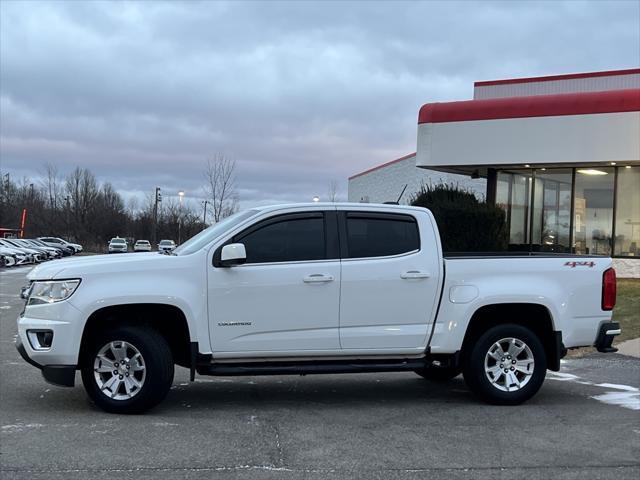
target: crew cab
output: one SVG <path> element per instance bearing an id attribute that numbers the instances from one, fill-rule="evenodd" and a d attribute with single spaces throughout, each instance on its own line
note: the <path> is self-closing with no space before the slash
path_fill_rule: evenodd
<path id="1" fill-rule="evenodd" d="M 612 340 L 621 330 L 611 317 L 617 288 L 610 257 L 549 254 L 443 256 L 437 225 L 428 209 L 391 205 L 313 203 L 256 208 L 233 215 L 193 237 L 170 254 L 143 253 L 133 256 L 99 256 L 58 260 L 33 268 L 23 294 L 27 304 L 18 321 L 17 347 L 24 359 L 41 370 L 46 381 L 72 387 L 78 369 L 89 397 L 104 410 L 121 413 L 143 412 L 162 401 L 172 385 L 175 364 L 190 369 L 191 375 L 251 375 L 411 371 L 429 380 L 447 380 L 462 373 L 469 388 L 480 398 L 495 404 L 518 404 L 532 397 L 541 388 L 547 369 L 557 370 L 568 348 L 594 345 L 602 352 L 613 352 Z"/>

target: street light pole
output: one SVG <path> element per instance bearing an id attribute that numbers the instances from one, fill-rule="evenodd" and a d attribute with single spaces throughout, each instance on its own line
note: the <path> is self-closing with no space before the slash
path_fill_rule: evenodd
<path id="1" fill-rule="evenodd" d="M 153 216 L 152 242 L 152 244 L 156 244 L 157 238 L 157 226 L 158 208 L 158 204 L 161 200 L 161 191 L 160 187 L 155 187 L 155 196 Z"/>
<path id="2" fill-rule="evenodd" d="M 207 228 L 206 227 L 206 222 L 207 208 L 208 200 L 205 200 L 204 202 L 204 206 L 203 223 L 203 229 Z"/>
<path id="3" fill-rule="evenodd" d="M 185 194 L 183 190 L 178 192 L 179 200 L 179 209 L 178 230 L 178 245 L 182 244 L 181 243 L 181 235 L 182 215 L 182 201 Z"/>
<path id="4" fill-rule="evenodd" d="M 66 239 L 69 240 L 70 236 L 70 221 L 69 217 L 70 211 L 70 197 L 67 195 L 65 198 L 65 206 L 66 204 L 65 212 L 66 234 Z"/>

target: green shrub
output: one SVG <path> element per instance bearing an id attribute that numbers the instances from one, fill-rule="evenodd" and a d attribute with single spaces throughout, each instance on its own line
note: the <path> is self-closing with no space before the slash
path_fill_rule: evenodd
<path id="1" fill-rule="evenodd" d="M 505 213 L 500 207 L 481 202 L 470 192 L 460 189 L 455 185 L 439 184 L 434 186 L 422 186 L 421 190 L 415 194 L 411 201 L 412 205 L 427 208 L 433 213 L 439 230 L 444 252 L 487 252 L 506 251 L 508 243 L 508 233 L 506 228 Z"/>

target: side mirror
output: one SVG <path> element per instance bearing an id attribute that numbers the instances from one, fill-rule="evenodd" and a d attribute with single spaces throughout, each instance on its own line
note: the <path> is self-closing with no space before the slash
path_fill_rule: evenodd
<path id="1" fill-rule="evenodd" d="M 244 244 L 240 243 L 234 243 L 223 246 L 221 253 L 220 262 L 221 267 L 230 267 L 240 265 L 246 263 L 246 252 Z"/>

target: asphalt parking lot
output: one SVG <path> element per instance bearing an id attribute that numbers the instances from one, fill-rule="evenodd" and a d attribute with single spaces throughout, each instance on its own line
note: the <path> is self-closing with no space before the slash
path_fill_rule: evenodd
<path id="1" fill-rule="evenodd" d="M 58 388 L 45 383 L 38 370 L 24 362 L 15 350 L 16 318 L 23 304 L 18 295 L 28 267 L 0 271 L 0 476 L 4 479 L 108 479 L 230 478 L 239 479 L 303 478 L 316 479 L 361 478 L 371 479 L 466 478 L 492 479 L 513 478 L 542 479 L 640 479 L 640 360 L 620 355 L 593 355 L 564 361 L 562 374 L 549 374 L 541 391 L 530 403 L 517 407 L 488 406 L 473 399 L 460 377 L 445 385 L 430 383 L 411 373 L 223 378 L 201 377 L 189 384 L 187 371 L 178 368 L 172 391 L 161 406 L 143 416 L 118 416 L 106 414 L 89 403 L 77 376 L 77 388 Z"/>

